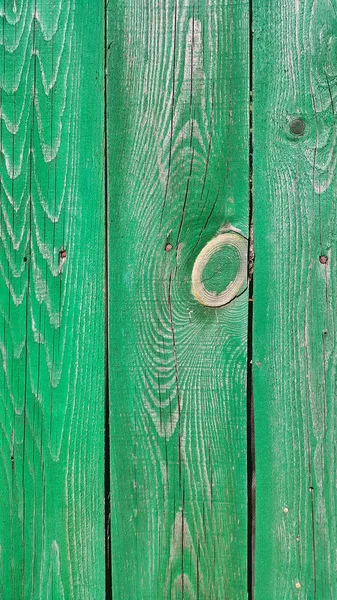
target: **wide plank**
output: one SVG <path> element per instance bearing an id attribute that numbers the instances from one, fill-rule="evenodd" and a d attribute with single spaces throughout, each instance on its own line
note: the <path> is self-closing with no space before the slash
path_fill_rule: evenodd
<path id="1" fill-rule="evenodd" d="M 256 573 L 255 594 L 256 600 L 333 599 L 337 597 L 337 574 L 336 401 L 337 328 L 336 253 L 337 248 L 336 205 L 337 184 L 336 169 L 337 25 L 336 2 L 256 0 L 254 4 L 254 229 L 255 249 L 253 351 L 256 451 Z"/>
<path id="2" fill-rule="evenodd" d="M 92 4 L 85 0 L 1 0 L 0 6 L 0 336 L 0 597 L 5 600 L 32 599 L 98 599 L 104 597 L 104 488 L 103 459 L 104 433 L 104 190 L 103 164 L 104 86 L 104 26 L 103 3 Z"/>
<path id="3" fill-rule="evenodd" d="M 112 598 L 124 599 L 242 599 L 247 597 L 246 369 L 247 365 L 247 282 L 249 102 L 248 36 L 249 32 L 248 2 L 169 0 L 163 2 L 136 0 L 111 0 L 108 5 L 108 98 L 107 107 L 109 174 L 108 194 L 109 276 L 109 357 L 110 381 Z"/>

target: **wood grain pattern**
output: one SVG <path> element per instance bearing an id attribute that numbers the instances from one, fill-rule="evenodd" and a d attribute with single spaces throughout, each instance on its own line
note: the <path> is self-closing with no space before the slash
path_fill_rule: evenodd
<path id="1" fill-rule="evenodd" d="M 282 2 L 254 2 L 254 211 L 256 259 L 254 277 L 254 390 L 255 404 L 257 512 L 256 517 L 256 598 L 270 600 L 288 599 L 329 600 L 337 597 L 336 505 L 336 355 L 336 257 L 337 241 L 336 212 L 336 186 L 337 8 L 335 0 L 320 2 L 316 0 L 286 0 Z M 302 119 L 306 127 L 302 136 L 291 133 L 290 123 L 296 118 Z"/>
<path id="2" fill-rule="evenodd" d="M 1 0 L 0 5 L 0 234 L 0 376 L 2 381 L 0 399 L 0 595 L 3 600 L 103 598 L 104 592 L 104 505 L 103 501 L 104 321 L 103 292 L 104 284 L 103 119 L 103 78 L 104 25 L 102 8 L 98 3 L 93 10 L 85 0 Z"/>
<path id="3" fill-rule="evenodd" d="M 108 108 L 109 202 L 109 335 L 110 372 L 112 596 L 119 599 L 246 599 L 247 576 L 246 571 L 246 377 L 247 291 L 220 309 L 200 305 L 191 292 L 191 274 L 197 255 L 210 240 L 228 228 L 237 228 L 247 238 L 248 220 L 248 133 L 249 99 L 248 54 L 248 2 L 230 3 L 214 0 L 169 0 L 160 3 L 153 1 L 112 0 L 108 6 Z M 206 287 L 219 295 L 228 270 L 239 269 L 238 253 L 221 255 Z"/>

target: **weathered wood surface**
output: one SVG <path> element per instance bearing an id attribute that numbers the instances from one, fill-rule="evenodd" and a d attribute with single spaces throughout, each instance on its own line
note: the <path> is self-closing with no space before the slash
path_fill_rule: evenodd
<path id="1" fill-rule="evenodd" d="M 135 0 L 112 0 L 108 6 L 108 106 L 109 208 L 109 333 L 110 380 L 112 597 L 121 599 L 245 599 L 247 591 L 246 410 L 247 291 L 236 281 L 233 301 L 221 308 L 209 308 L 203 291 L 200 304 L 192 293 L 192 269 L 202 248 L 226 228 L 236 227 L 247 238 L 248 220 L 248 131 L 249 109 L 248 44 L 248 2 L 233 3 L 181 0 L 161 2 Z M 202 279 L 208 292 L 223 292 L 240 267 L 237 233 L 234 245 L 225 245 L 209 260 Z"/>
<path id="2" fill-rule="evenodd" d="M 104 25 L 102 8 L 96 4 L 94 20 L 91 3 L 80 0 L 1 0 L 0 5 L 0 209 L 0 378 L 0 596 L 3 600 L 104 598 L 104 492 L 103 488 L 104 330 L 103 291 L 104 287 L 103 118 L 103 73 Z"/>
<path id="3" fill-rule="evenodd" d="M 315 0 L 256 2 L 254 6 L 254 221 L 256 258 L 254 276 L 254 325 L 253 338 L 257 499 L 256 526 L 256 579 L 255 596 L 257 600 L 332 599 L 337 598 L 336 513 L 337 509 L 336 472 L 336 326 L 336 257 L 337 241 L 336 182 L 337 6 L 335 1 L 319 2 Z M 304 121 L 305 127 L 303 135 L 291 133 L 290 124 L 296 117 Z"/>

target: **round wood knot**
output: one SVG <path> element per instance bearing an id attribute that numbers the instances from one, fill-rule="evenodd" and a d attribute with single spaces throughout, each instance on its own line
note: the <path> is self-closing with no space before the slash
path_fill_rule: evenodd
<path id="1" fill-rule="evenodd" d="M 247 239 L 242 235 L 236 231 L 230 230 L 217 236 L 208 242 L 198 255 L 194 264 L 192 272 L 192 292 L 194 296 L 202 305 L 215 308 L 223 306 L 229 303 L 243 291 L 247 285 L 247 265 L 248 243 Z"/>
<path id="2" fill-rule="evenodd" d="M 305 131 L 305 124 L 303 120 L 299 118 L 296 118 L 290 122 L 289 127 L 292 134 L 298 136 L 303 136 Z"/>

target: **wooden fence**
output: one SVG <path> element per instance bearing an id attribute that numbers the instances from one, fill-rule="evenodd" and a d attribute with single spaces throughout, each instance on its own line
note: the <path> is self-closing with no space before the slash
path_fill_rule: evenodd
<path id="1" fill-rule="evenodd" d="M 0 0 L 0 600 L 336 600 L 337 592 L 336 448 L 337 444 L 336 363 L 337 131 L 337 0 L 47 0 Z"/>

